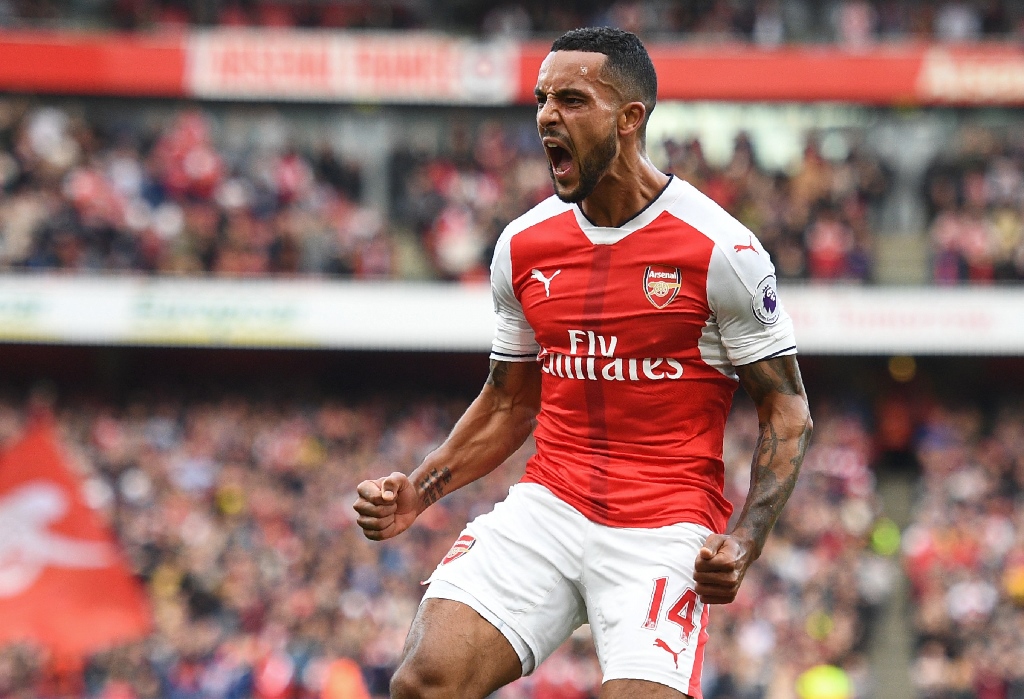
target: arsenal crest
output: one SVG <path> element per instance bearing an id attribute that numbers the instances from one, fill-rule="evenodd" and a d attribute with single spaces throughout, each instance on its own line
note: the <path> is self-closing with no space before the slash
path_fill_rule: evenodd
<path id="1" fill-rule="evenodd" d="M 475 543 L 475 537 L 464 534 L 458 538 L 449 551 L 441 561 L 441 565 L 447 564 L 460 557 L 469 551 Z"/>
<path id="2" fill-rule="evenodd" d="M 662 309 L 669 305 L 676 297 L 681 285 L 681 274 L 679 268 L 662 265 L 651 265 L 646 268 L 644 275 L 644 291 L 647 298 L 655 308 Z"/>

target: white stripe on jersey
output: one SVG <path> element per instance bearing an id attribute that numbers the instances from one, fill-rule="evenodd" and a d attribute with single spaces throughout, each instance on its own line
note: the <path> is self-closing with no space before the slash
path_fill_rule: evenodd
<path id="1" fill-rule="evenodd" d="M 707 275 L 707 299 L 712 312 L 698 344 L 702 359 L 724 374 L 736 378 L 734 367 L 781 354 L 796 354 L 796 345 L 791 320 L 779 301 L 776 320 L 768 326 L 756 317 L 753 306 L 757 301 L 758 287 L 768 276 L 774 280 L 775 269 L 767 253 L 752 232 L 712 200 L 688 183 L 680 181 L 681 194 L 668 209 L 668 213 L 690 225 L 715 243 Z"/>
<path id="2" fill-rule="evenodd" d="M 533 331 L 526 320 L 520 303 L 513 292 L 510 244 L 513 235 L 566 211 L 571 205 L 560 201 L 557 197 L 551 196 L 507 225 L 496 244 L 491 266 L 491 282 L 492 296 L 496 318 L 496 329 L 490 358 L 499 361 L 523 362 L 535 360 L 539 350 Z"/>

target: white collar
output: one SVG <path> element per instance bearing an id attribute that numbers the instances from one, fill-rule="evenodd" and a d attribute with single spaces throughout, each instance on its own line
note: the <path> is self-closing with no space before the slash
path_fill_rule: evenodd
<path id="1" fill-rule="evenodd" d="M 618 242 L 630 234 L 645 227 L 651 223 L 666 210 L 672 206 L 682 193 L 683 189 L 683 181 L 677 177 L 669 174 L 670 180 L 658 195 L 643 209 L 621 226 L 617 227 L 604 227 L 594 225 L 583 213 L 579 204 L 575 204 L 571 207 L 580 228 L 593 245 L 610 245 Z"/>

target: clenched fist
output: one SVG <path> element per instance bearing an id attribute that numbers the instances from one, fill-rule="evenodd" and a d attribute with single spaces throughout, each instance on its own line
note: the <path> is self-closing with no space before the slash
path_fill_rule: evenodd
<path id="1" fill-rule="evenodd" d="M 751 546 L 739 538 L 730 535 L 710 534 L 700 551 L 695 562 L 694 578 L 696 585 L 696 592 L 704 604 L 727 604 L 734 600 L 747 569 L 752 561 Z"/>
<path id="2" fill-rule="evenodd" d="M 358 497 L 353 506 L 358 515 L 357 522 L 367 539 L 378 541 L 392 538 L 410 527 L 418 515 L 418 500 L 413 485 L 404 473 L 395 472 L 386 477 L 361 482 L 357 487 Z"/>

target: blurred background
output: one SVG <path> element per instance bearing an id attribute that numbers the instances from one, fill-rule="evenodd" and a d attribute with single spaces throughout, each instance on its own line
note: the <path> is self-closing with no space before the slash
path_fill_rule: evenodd
<path id="1" fill-rule="evenodd" d="M 553 38 L 572 27 L 610 24 L 643 37 L 659 71 L 659 98 L 647 139 L 654 163 L 697 186 L 758 234 L 777 266 L 782 298 L 795 322 L 816 431 L 797 490 L 735 604 L 714 609 L 703 684 L 707 699 L 1024 699 L 1024 49 L 1024 5 L 1006 0 L 648 0 L 644 2 L 482 2 L 475 0 L 0 0 L 0 698 L 365 699 L 384 697 L 425 580 L 469 519 L 489 509 L 522 474 L 530 443 L 500 470 L 434 505 L 404 537 L 378 545 L 363 540 L 350 509 L 359 480 L 415 467 L 445 436 L 485 380 L 492 324 L 487 276 L 492 247 L 504 225 L 552 192 L 533 119 L 533 80 Z M 596 698 L 601 676 L 586 626 L 533 675 L 498 692 L 500 699 Z M 743 502 L 757 427 L 752 402 L 738 393 L 725 444 L 728 497 Z"/>

